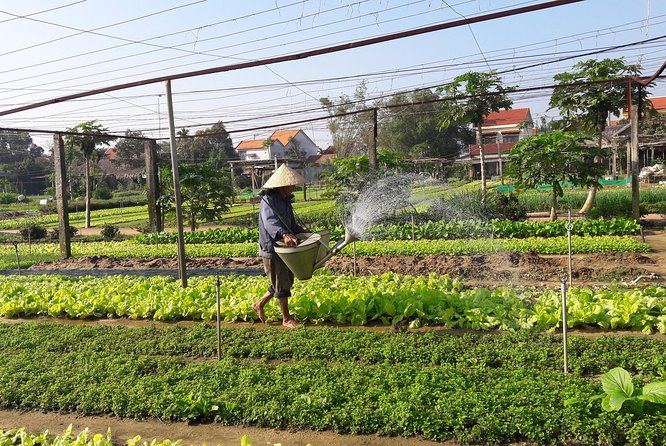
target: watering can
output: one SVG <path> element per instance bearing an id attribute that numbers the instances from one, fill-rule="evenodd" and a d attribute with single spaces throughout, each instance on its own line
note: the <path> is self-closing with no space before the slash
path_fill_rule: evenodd
<path id="1" fill-rule="evenodd" d="M 330 239 L 330 235 L 329 231 L 323 231 L 315 233 L 304 233 L 295 235 L 301 242 L 296 246 L 288 247 L 279 241 L 274 248 L 276 253 L 299 280 L 306 280 L 311 278 L 314 270 L 322 267 L 330 258 L 352 242 L 360 239 L 345 229 L 345 237 L 337 242 L 333 247 L 329 247 Z"/>

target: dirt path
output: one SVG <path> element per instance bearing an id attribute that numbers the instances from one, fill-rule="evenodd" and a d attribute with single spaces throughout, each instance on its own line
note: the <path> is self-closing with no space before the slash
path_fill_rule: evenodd
<path id="1" fill-rule="evenodd" d="M 568 273 L 568 257 L 560 255 L 542 255 L 529 253 L 504 253 L 463 256 L 394 256 L 358 257 L 355 262 L 351 257 L 335 256 L 326 264 L 326 268 L 337 274 L 379 275 L 388 272 L 410 275 L 445 274 L 464 280 L 466 285 L 494 287 L 506 285 L 531 286 L 549 286 L 559 283 L 562 276 Z M 631 283 L 640 277 L 639 283 L 666 284 L 666 232 L 662 230 L 647 230 L 643 236 L 652 249 L 651 253 L 605 253 L 574 255 L 572 259 L 572 276 L 576 285 L 592 285 L 614 283 Z M 37 273 L 47 272 L 80 275 L 89 274 L 98 276 L 106 274 L 177 275 L 177 260 L 173 258 L 141 259 L 117 259 L 109 257 L 96 256 L 44 263 L 31 266 L 30 271 Z M 260 258 L 193 258 L 187 260 L 187 268 L 193 275 L 262 274 Z"/>
<path id="2" fill-rule="evenodd" d="M 272 445 L 280 442 L 283 446 L 304 446 L 308 444 L 315 446 L 406 446 L 410 445 L 421 446 L 454 446 L 453 442 L 433 442 L 417 438 L 382 437 L 369 435 L 341 435 L 330 432 L 322 432 L 303 430 L 293 432 L 247 427 L 224 426 L 219 424 L 209 424 L 189 425 L 185 423 L 168 423 L 157 420 L 145 420 L 141 421 L 103 416 L 82 416 L 35 411 L 27 412 L 0 410 L 0 427 L 7 428 L 25 427 L 27 431 L 40 432 L 48 429 L 54 435 L 59 435 L 72 423 L 75 435 L 87 427 L 94 433 L 105 434 L 110 426 L 114 443 L 125 444 L 127 440 L 139 434 L 143 440 L 150 442 L 154 438 L 159 439 L 182 440 L 184 445 L 200 445 L 204 443 L 210 445 L 239 446 L 243 435 L 251 435 L 254 445 Z"/>

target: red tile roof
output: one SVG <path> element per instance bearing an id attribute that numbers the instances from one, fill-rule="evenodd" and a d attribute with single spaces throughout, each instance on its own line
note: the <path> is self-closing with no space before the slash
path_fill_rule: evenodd
<path id="1" fill-rule="evenodd" d="M 274 132 L 270 137 L 271 140 L 277 140 L 281 142 L 285 147 L 289 142 L 289 140 L 302 130 L 300 129 L 292 129 L 288 130 L 279 130 Z"/>
<path id="2" fill-rule="evenodd" d="M 666 110 L 666 97 L 652 97 L 654 98 L 649 98 L 649 99 L 652 104 L 654 109 L 657 110 Z"/>
<path id="3" fill-rule="evenodd" d="M 327 154 L 323 153 L 325 154 L 313 155 L 309 156 L 306 160 L 305 162 L 306 164 L 317 165 L 321 165 L 325 164 L 330 163 L 331 160 L 336 158 L 337 156 L 334 154 Z"/>
<path id="4" fill-rule="evenodd" d="M 484 118 L 483 126 L 485 127 L 489 126 L 510 125 L 517 125 L 527 120 L 529 112 L 529 108 L 521 108 L 519 109 L 504 110 L 497 112 L 492 112 Z"/>
<path id="5" fill-rule="evenodd" d="M 241 151 L 255 149 L 261 149 L 263 148 L 264 140 L 248 140 L 246 141 L 241 141 L 236 147 L 236 151 Z"/>

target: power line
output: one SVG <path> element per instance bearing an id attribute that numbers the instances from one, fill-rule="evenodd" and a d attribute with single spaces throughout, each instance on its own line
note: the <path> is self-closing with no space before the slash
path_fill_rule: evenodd
<path id="1" fill-rule="evenodd" d="M 298 60 L 319 55 L 327 54 L 413 36 L 451 28 L 463 25 L 540 10 L 582 1 L 583 0 L 554 0 L 534 6 L 524 7 L 475 17 L 401 32 L 340 45 L 284 56 L 275 57 L 256 61 L 240 63 L 190 72 L 132 82 L 65 96 L 29 105 L 8 110 L 0 111 L 1 116 L 79 98 L 143 85 L 172 80 L 242 69 L 262 65 L 268 65 L 281 62 Z"/>

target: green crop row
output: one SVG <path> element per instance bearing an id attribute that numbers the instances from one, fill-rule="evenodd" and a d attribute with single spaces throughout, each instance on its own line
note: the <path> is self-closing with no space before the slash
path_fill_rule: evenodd
<path id="1" fill-rule="evenodd" d="M 666 442 L 666 414 L 659 406 L 648 406 L 640 413 L 603 411 L 599 400 L 590 400 L 602 390 L 599 380 L 573 374 L 565 375 L 553 368 L 461 366 L 448 364 L 430 367 L 406 363 L 364 364 L 352 361 L 333 362 L 314 360 L 263 362 L 224 356 L 221 361 L 127 352 L 125 342 L 112 342 L 103 350 L 65 348 L 54 351 L 45 346 L 4 351 L 0 367 L 0 407 L 24 410 L 39 410 L 138 418 L 154 417 L 164 420 L 213 421 L 221 423 L 287 429 L 334 430 L 341 433 L 418 436 L 433 440 L 453 440 L 463 443 L 495 444 L 526 441 L 535 444 L 620 445 L 657 445 Z M 138 350 L 151 343 L 137 339 L 133 348 Z M 529 341 L 523 348 L 531 350 Z"/>
<path id="2" fill-rule="evenodd" d="M 486 238 L 493 236 L 497 238 L 558 237 L 567 236 L 567 225 L 566 221 L 544 222 L 535 222 L 497 220 L 485 221 L 426 221 L 416 225 L 406 224 L 388 224 L 369 227 L 368 238 L 375 240 L 424 240 Z M 620 218 L 607 220 L 577 220 L 572 222 L 572 234 L 582 236 L 631 235 L 640 232 L 640 226 L 635 220 Z M 241 243 L 258 241 L 258 230 L 254 228 L 219 228 L 185 233 L 185 243 Z M 146 244 L 163 243 L 176 243 L 177 233 L 171 233 L 141 234 L 136 237 L 137 242 Z M 344 227 L 336 226 L 330 229 L 332 238 L 341 238 L 344 233 Z"/>
<path id="3" fill-rule="evenodd" d="M 142 221 L 147 220 L 147 208 L 145 204 L 140 206 L 131 206 L 122 208 L 100 209 L 91 212 L 91 219 L 93 224 L 97 226 L 101 226 L 105 224 L 121 224 L 136 223 Z M 30 224 L 38 224 L 49 228 L 58 227 L 58 214 L 48 214 L 39 216 L 0 220 L 0 229 L 20 229 Z M 70 225 L 75 226 L 81 226 L 85 221 L 85 211 L 73 212 L 69 214 Z"/>
<path id="4" fill-rule="evenodd" d="M 361 256 L 396 255 L 401 256 L 441 255 L 467 255 L 503 252 L 533 252 L 541 254 L 556 254 L 565 255 L 568 251 L 568 242 L 566 237 L 552 237 L 554 238 L 497 239 L 390 241 L 356 242 L 356 255 Z M 72 243 L 72 257 L 103 256 L 118 258 L 172 258 L 177 256 L 176 244 L 164 244 L 148 245 L 130 241 L 121 242 L 80 242 Z M 0 245 L 0 269 L 13 269 L 17 268 L 16 249 L 18 249 L 21 267 L 26 268 L 37 262 L 58 260 L 59 246 L 54 243 L 31 244 L 21 243 L 15 246 L 11 245 Z M 631 238 L 617 236 L 587 237 L 573 236 L 572 241 L 572 252 L 576 254 L 607 252 L 649 252 L 649 246 Z M 257 243 L 221 244 L 187 244 L 186 253 L 187 257 L 255 257 L 258 253 Z M 340 255 L 353 255 L 353 246 L 347 246 L 341 251 Z"/>
<path id="5" fill-rule="evenodd" d="M 304 360 L 336 363 L 349 362 L 367 365 L 400 364 L 428 367 L 447 365 L 459 368 L 504 368 L 560 371 L 563 367 L 561 335 L 530 331 L 485 334 L 481 332 L 455 333 L 449 330 L 408 331 L 397 333 L 393 331 L 372 331 L 326 327 L 311 327 L 301 330 L 285 330 L 274 327 L 259 329 L 226 325 L 220 328 L 221 356 L 227 358 L 290 362 Z M 166 357 L 183 357 L 193 360 L 209 360 L 217 356 L 216 328 L 211 324 L 202 323 L 187 327 L 178 326 L 139 328 L 88 326 L 41 322 L 0 324 L 0 354 L 25 351 L 112 353 L 129 356 L 144 355 Z M 666 377 L 666 341 L 652 336 L 618 336 L 610 333 L 595 337 L 570 335 L 568 342 L 568 363 L 570 372 L 582 376 L 595 377 L 617 366 L 636 374 L 652 377 Z"/>
<path id="6" fill-rule="evenodd" d="M 27 432 L 25 428 L 11 429 L 6 431 L 0 428 L 0 446 L 33 446 L 37 445 L 42 446 L 113 446 L 118 444 L 112 437 L 110 427 L 105 434 L 93 433 L 88 427 L 75 435 L 71 425 L 60 435 L 53 436 L 51 432 L 47 431 L 36 433 Z M 182 446 L 181 440 L 173 441 L 167 439 L 159 441 L 156 438 L 149 442 L 141 439 L 141 436 L 137 435 L 130 439 L 125 444 L 128 446 Z M 247 444 L 247 438 L 245 442 L 241 442 L 241 446 L 251 446 L 251 442 Z"/>
<path id="7" fill-rule="evenodd" d="M 295 284 L 290 304 L 291 313 L 300 321 L 317 324 L 328 323 L 359 325 L 374 323 L 386 324 L 433 325 L 455 328 L 519 330 L 528 328 L 553 329 L 561 325 L 560 296 L 557 290 L 523 292 L 510 288 L 499 288 L 493 291 L 484 288 L 464 289 L 461 283 L 444 276 L 411 277 L 388 273 L 380 276 L 361 277 L 318 275 L 308 281 L 300 281 Z M 122 276 L 102 278 L 71 278 L 59 276 L 24 277 L 9 276 L 0 278 L 0 316 L 8 317 L 46 315 L 79 318 L 128 317 L 134 319 L 176 320 L 183 319 L 208 321 L 215 318 L 216 310 L 215 278 L 193 277 L 188 288 L 182 288 L 176 279 L 161 277 L 146 278 Z M 643 289 L 603 289 L 571 288 L 568 293 L 569 309 L 568 326 L 593 326 L 609 329 L 630 329 L 666 333 L 666 288 L 648 287 Z M 268 287 L 268 279 L 261 277 L 228 276 L 220 278 L 221 318 L 228 322 L 257 320 L 251 305 Z M 268 320 L 277 321 L 280 315 L 275 303 L 265 309 Z"/>

